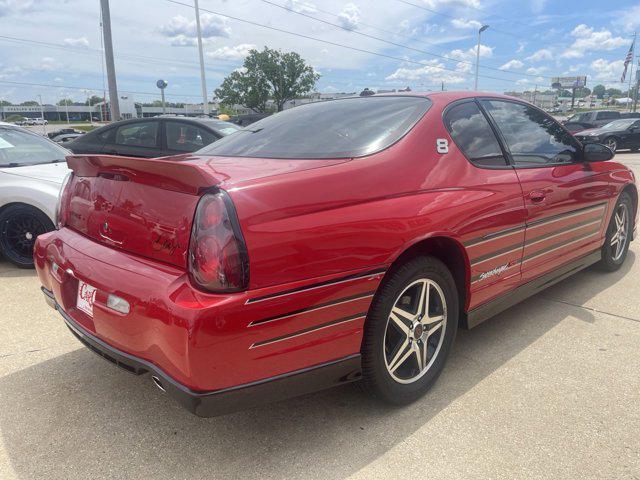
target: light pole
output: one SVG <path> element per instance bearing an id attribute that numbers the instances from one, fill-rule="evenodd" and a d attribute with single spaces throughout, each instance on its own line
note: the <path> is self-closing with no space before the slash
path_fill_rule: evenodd
<path id="1" fill-rule="evenodd" d="M 208 116 L 209 110 L 205 74 L 202 40 L 200 18 L 199 7 L 198 0 L 194 0 L 195 14 L 196 21 L 197 39 L 199 54 L 201 85 L 203 101 L 204 114 Z"/>
<path id="2" fill-rule="evenodd" d="M 478 82 L 479 68 L 481 37 L 481 33 L 489 28 L 489 25 L 485 24 L 479 28 L 478 33 L 478 40 L 477 44 L 475 74 L 474 91 L 478 91 Z"/>
<path id="3" fill-rule="evenodd" d="M 43 134 L 46 135 L 47 131 L 47 129 L 44 122 L 45 121 L 44 114 L 44 110 L 42 100 L 42 96 L 40 95 L 38 95 L 39 99 L 41 116 L 43 130 Z"/>
<path id="4" fill-rule="evenodd" d="M 168 82 L 162 79 L 159 79 L 156 84 L 157 88 L 159 88 L 161 92 L 162 112 L 163 116 L 166 112 L 165 101 L 165 95 L 164 91 L 167 86 L 168 86 Z"/>

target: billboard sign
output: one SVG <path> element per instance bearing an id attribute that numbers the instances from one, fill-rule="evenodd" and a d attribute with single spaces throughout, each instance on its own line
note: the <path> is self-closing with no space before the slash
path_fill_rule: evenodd
<path id="1" fill-rule="evenodd" d="M 581 88 L 586 86 L 587 76 L 575 76 L 573 77 L 552 77 L 551 82 L 551 87 L 556 89 L 565 88 L 571 89 L 574 88 Z"/>

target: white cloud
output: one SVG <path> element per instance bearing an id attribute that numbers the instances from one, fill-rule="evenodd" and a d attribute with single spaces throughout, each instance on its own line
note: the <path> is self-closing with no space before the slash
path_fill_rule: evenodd
<path id="1" fill-rule="evenodd" d="M 430 8 L 434 8 L 446 6 L 470 7 L 477 8 L 481 7 L 481 4 L 479 0 L 423 0 L 423 3 Z"/>
<path id="2" fill-rule="evenodd" d="M 55 80 L 53 81 L 57 83 L 61 83 L 65 80 L 61 77 L 56 77 L 52 80 Z"/>
<path id="3" fill-rule="evenodd" d="M 521 61 L 516 59 L 512 59 L 501 66 L 499 68 L 502 70 L 519 69 L 523 67 L 524 63 Z"/>
<path id="4" fill-rule="evenodd" d="M 537 61 L 535 62 L 546 60 L 551 60 L 553 59 L 553 55 L 551 50 L 546 48 L 544 48 L 535 52 L 530 56 L 525 59 L 531 61 Z"/>
<path id="5" fill-rule="evenodd" d="M 636 31 L 640 26 L 640 5 L 635 5 L 635 6 L 626 8 L 623 10 L 616 12 L 618 17 L 614 21 L 614 25 L 621 27 L 624 31 L 630 33 Z"/>
<path id="6" fill-rule="evenodd" d="M 609 81 L 619 78 L 622 74 L 624 67 L 624 61 L 622 60 L 608 61 L 602 58 L 599 58 L 591 63 L 590 66 L 595 73 L 594 75 L 595 79 Z"/>
<path id="7" fill-rule="evenodd" d="M 360 22 L 360 10 L 358 6 L 352 3 L 347 3 L 342 10 L 338 15 L 338 19 L 341 26 L 346 29 L 351 30 L 355 30 Z"/>
<path id="8" fill-rule="evenodd" d="M 12 14 L 16 14 L 23 13 L 31 9 L 34 5 L 33 0 L 0 0 L 0 17 L 7 16 Z"/>
<path id="9" fill-rule="evenodd" d="M 14 77 L 24 72 L 23 71 L 19 66 L 12 66 L 10 67 L 0 68 L 0 79 L 6 79 Z"/>
<path id="10" fill-rule="evenodd" d="M 463 29 L 479 29 L 482 25 L 482 23 L 476 20 L 470 20 L 463 18 L 455 18 L 451 20 L 451 24 L 456 28 Z"/>
<path id="11" fill-rule="evenodd" d="M 543 11 L 547 2 L 547 0 L 531 0 L 531 10 L 535 13 L 537 14 Z"/>
<path id="12" fill-rule="evenodd" d="M 562 53 L 561 58 L 579 58 L 584 56 L 586 52 L 603 51 L 609 51 L 625 45 L 630 45 L 630 41 L 621 37 L 613 37 L 612 33 L 608 30 L 604 29 L 597 31 L 590 27 L 584 24 L 580 24 L 570 33 L 576 39 L 573 44 Z"/>
<path id="13" fill-rule="evenodd" d="M 84 37 L 72 38 L 65 38 L 62 42 L 64 45 L 76 47 L 89 47 L 89 41 L 86 37 L 82 36 Z"/>
<path id="14" fill-rule="evenodd" d="M 407 82 L 428 81 L 437 83 L 441 82 L 457 84 L 465 81 L 464 76 L 443 69 L 444 65 L 435 59 L 431 60 L 423 61 L 424 66 L 413 68 L 407 68 L 403 67 L 399 68 L 393 73 L 385 78 L 388 81 L 398 81 Z"/>
<path id="15" fill-rule="evenodd" d="M 456 70 L 462 73 L 471 72 L 476 56 L 477 47 L 474 46 L 466 50 L 455 49 L 450 52 L 446 56 L 453 59 L 461 61 L 462 62 L 456 64 Z M 480 46 L 480 58 L 488 58 L 493 56 L 493 48 L 482 44 Z"/>
<path id="16" fill-rule="evenodd" d="M 284 7 L 295 12 L 302 13 L 315 13 L 317 10 L 316 6 L 312 3 L 299 0 L 286 0 L 284 3 Z"/>
<path id="17" fill-rule="evenodd" d="M 56 61 L 53 57 L 42 57 L 41 62 L 39 67 L 41 70 L 48 71 L 54 70 L 57 66 Z"/>
<path id="18" fill-rule="evenodd" d="M 525 42 L 518 42 L 518 49 L 517 47 L 516 53 L 522 53 L 524 51 L 526 44 Z"/>
<path id="19" fill-rule="evenodd" d="M 189 46 L 195 44 L 196 32 L 196 25 L 195 20 L 191 20 L 181 15 L 177 15 L 171 19 L 169 23 L 161 26 L 159 31 L 164 35 L 172 38 L 172 45 L 177 46 Z M 200 16 L 201 24 L 202 37 L 206 39 L 216 37 L 229 37 L 231 33 L 231 29 L 226 18 L 211 14 L 205 13 Z"/>
<path id="20" fill-rule="evenodd" d="M 230 60 L 241 60 L 245 58 L 248 54 L 251 49 L 255 49 L 257 45 L 251 44 L 241 44 L 234 46 L 224 46 L 206 54 L 210 58 Z"/>
<path id="21" fill-rule="evenodd" d="M 539 67 L 531 67 L 526 70 L 527 73 L 533 75 L 539 75 L 543 73 L 547 70 L 547 67 L 543 66 Z"/>

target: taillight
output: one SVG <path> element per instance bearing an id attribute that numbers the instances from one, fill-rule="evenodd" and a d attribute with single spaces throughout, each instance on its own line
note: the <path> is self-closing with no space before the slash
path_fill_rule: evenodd
<path id="1" fill-rule="evenodd" d="M 221 190 L 214 193 L 205 194 L 199 201 L 196 212 L 192 229 L 189 252 L 189 268 L 193 281 L 200 287 L 212 292 L 230 292 L 244 290 L 248 285 L 249 273 L 248 256 L 233 204 L 226 192 Z"/>
<path id="2" fill-rule="evenodd" d="M 55 223 L 57 230 L 65 226 L 68 218 L 68 205 L 70 194 L 70 190 L 69 186 L 73 177 L 73 172 L 69 172 L 65 177 L 62 184 L 59 192 L 58 199 L 56 206 L 55 215 Z"/>

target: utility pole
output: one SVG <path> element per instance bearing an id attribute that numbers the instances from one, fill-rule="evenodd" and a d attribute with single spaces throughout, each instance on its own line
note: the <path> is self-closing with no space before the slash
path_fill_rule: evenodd
<path id="1" fill-rule="evenodd" d="M 475 82 L 474 80 L 474 91 L 478 90 L 479 63 L 480 59 L 481 34 L 481 33 L 489 28 L 489 25 L 485 24 L 479 28 L 478 33 L 478 37 L 476 57 Z"/>
<path id="2" fill-rule="evenodd" d="M 637 107 L 638 95 L 640 87 L 640 57 L 636 57 L 639 58 L 638 63 L 636 67 L 636 83 L 634 91 L 633 102 L 633 112 L 637 112 Z"/>
<path id="3" fill-rule="evenodd" d="M 110 16 L 109 0 L 100 0 L 102 17 L 105 61 L 106 65 L 111 115 L 111 120 L 114 121 L 120 120 L 119 100 L 118 96 L 114 60 L 112 38 Z"/>
<path id="4" fill-rule="evenodd" d="M 631 85 L 633 77 L 633 68 L 635 63 L 633 60 L 635 52 L 635 44 L 637 33 L 638 32 L 634 32 L 633 39 L 631 57 L 632 61 L 631 62 L 631 68 L 629 74 L 628 94 L 629 104 L 629 111 L 631 112 L 632 105 L 631 96 Z"/>
<path id="5" fill-rule="evenodd" d="M 42 96 L 40 95 L 38 95 L 39 99 L 41 116 L 42 121 L 43 133 L 45 136 L 47 132 L 47 130 L 44 122 L 45 120 L 44 115 L 44 111 L 42 101 Z"/>
<path id="6" fill-rule="evenodd" d="M 444 91 L 445 90 L 444 81 L 441 81 L 441 91 Z"/>
<path id="7" fill-rule="evenodd" d="M 200 68 L 201 84 L 203 103 L 204 114 L 208 116 L 210 112 L 209 107 L 206 83 L 202 39 L 200 18 L 199 5 L 198 0 L 194 0 L 196 23 L 197 35 L 197 39 L 199 55 Z"/>

